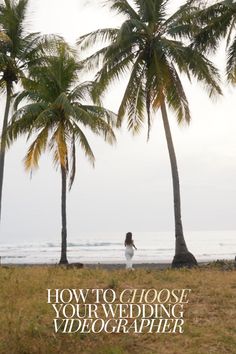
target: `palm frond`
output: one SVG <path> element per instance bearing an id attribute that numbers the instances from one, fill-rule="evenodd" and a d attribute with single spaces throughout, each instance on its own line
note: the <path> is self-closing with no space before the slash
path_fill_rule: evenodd
<path id="1" fill-rule="evenodd" d="M 218 47 L 221 39 L 229 33 L 230 38 L 230 33 L 234 27 L 233 23 L 235 18 L 236 6 L 232 1 L 222 1 L 203 9 L 197 14 L 196 18 L 200 26 L 202 27 L 194 37 L 193 44 L 198 48 L 203 51 L 215 51 Z"/>
<path id="2" fill-rule="evenodd" d="M 183 70 L 190 80 L 190 76 L 188 68 L 188 56 L 190 55 L 188 47 L 184 46 L 182 42 L 165 38 L 161 38 L 159 41 L 163 50 L 166 54 L 166 55 L 169 59 L 177 64 L 180 71 L 181 73 Z M 186 47 L 188 52 L 186 54 Z"/>
<path id="3" fill-rule="evenodd" d="M 83 69 L 87 70 L 88 71 L 93 70 L 100 67 L 102 65 L 104 57 L 106 53 L 110 46 L 110 44 L 107 46 L 106 46 L 87 57 L 83 60 L 81 62 Z"/>
<path id="4" fill-rule="evenodd" d="M 185 54 L 188 58 L 188 70 L 194 78 L 195 77 L 198 81 L 203 83 L 207 91 L 208 91 L 209 97 L 220 95 L 223 95 L 219 84 L 220 80 L 219 72 L 212 63 L 211 61 L 206 58 L 203 54 L 196 50 L 190 47 L 185 47 Z"/>
<path id="5" fill-rule="evenodd" d="M 68 95 L 68 97 L 69 101 L 73 102 L 75 101 L 84 102 L 88 100 L 89 99 L 93 100 L 94 98 L 93 89 L 94 91 L 95 83 L 92 81 L 86 81 L 78 85 L 74 88 L 71 91 Z"/>
<path id="6" fill-rule="evenodd" d="M 21 39 L 24 35 L 24 22 L 26 15 L 27 6 L 28 4 L 28 0 L 20 0 L 16 2 L 11 0 L 4 0 L 0 7 L 0 23 L 4 29 L 5 33 L 8 35 L 11 40 L 12 44 L 11 49 L 11 56 L 16 57 L 21 44 Z"/>
<path id="7" fill-rule="evenodd" d="M 74 122 L 73 124 L 73 128 L 74 136 L 77 141 L 78 138 L 81 147 L 83 150 L 85 154 L 85 155 L 94 167 L 95 159 L 93 152 L 85 135 L 78 125 Z"/>
<path id="8" fill-rule="evenodd" d="M 73 184 L 76 172 L 76 150 L 75 141 L 75 137 L 74 132 L 72 136 L 71 149 L 71 168 L 69 182 L 69 190 L 71 189 Z"/>
<path id="9" fill-rule="evenodd" d="M 165 87 L 165 92 L 166 100 L 170 108 L 174 109 L 173 110 L 176 114 L 178 123 L 180 124 L 184 122 L 188 123 L 189 125 L 191 118 L 188 101 L 184 90 L 181 81 L 177 72 L 173 65 L 169 65 L 170 76 L 171 78 L 172 84 Z"/>
<path id="10" fill-rule="evenodd" d="M 120 127 L 126 112 L 127 112 L 128 116 L 128 129 L 135 133 L 139 132 L 140 129 L 144 120 L 145 104 L 146 97 L 144 89 L 144 73 L 145 67 L 141 64 L 142 56 L 141 54 L 137 59 L 132 68 L 131 74 L 129 80 L 119 108 L 118 115 L 117 126 Z"/>
<path id="11" fill-rule="evenodd" d="M 227 59 L 226 72 L 228 81 L 234 84 L 236 83 L 236 35 L 234 39 L 234 40 L 228 49 L 227 54 Z"/>
<path id="12" fill-rule="evenodd" d="M 199 32 L 202 27 L 199 23 L 198 19 L 199 13 L 202 9 L 202 3 L 198 1 L 194 0 L 188 0 L 185 4 L 181 6 L 176 12 L 165 20 L 163 26 L 166 30 L 166 33 L 174 39 L 179 38 L 179 39 L 186 38 L 191 39 L 195 34 Z"/>
<path id="13" fill-rule="evenodd" d="M 52 109 L 60 110 L 58 111 L 62 112 L 62 116 L 67 117 L 73 116 L 74 114 L 74 110 L 69 98 L 65 92 L 62 92 L 56 99 L 53 103 L 52 105 Z"/>
<path id="14" fill-rule="evenodd" d="M 115 140 L 115 135 L 112 129 L 110 122 L 114 120 L 114 113 L 107 110 L 99 106 L 94 106 L 84 105 L 82 106 L 78 105 L 74 105 L 74 110 L 76 114 L 76 121 L 82 123 L 86 127 L 92 130 L 91 131 L 97 135 L 103 135 L 105 140 L 106 141 L 112 144 Z M 105 118 L 108 122 L 103 119 Z"/>
<path id="15" fill-rule="evenodd" d="M 80 50 L 85 50 L 89 47 L 99 43 L 109 42 L 110 43 L 114 41 L 118 33 L 118 29 L 114 28 L 107 28 L 103 29 L 100 29 L 89 33 L 78 38 L 77 42 L 76 43 Z"/>
<path id="16" fill-rule="evenodd" d="M 97 95 L 102 95 L 106 90 L 110 84 L 116 80 L 121 78 L 122 76 L 124 77 L 128 72 L 134 59 L 134 54 L 130 54 L 123 59 L 117 62 L 108 60 L 104 64 L 101 70 L 97 72 L 96 79 L 98 83 Z"/>
<path id="17" fill-rule="evenodd" d="M 13 114 L 11 121 L 2 138 L 6 140 L 6 144 L 8 147 L 19 137 L 25 134 L 26 134 L 30 135 L 35 126 L 35 122 L 37 118 L 45 109 L 45 105 L 41 103 L 35 103 L 24 106 Z M 45 125 L 46 124 L 41 124 L 40 129 L 42 129 Z"/>
<path id="18" fill-rule="evenodd" d="M 107 1 L 110 5 L 111 10 L 114 10 L 116 13 L 125 15 L 127 17 L 131 19 L 131 18 L 139 20 L 140 19 L 139 15 L 135 10 L 133 7 L 131 7 L 127 0 L 109 0 Z"/>
<path id="19" fill-rule="evenodd" d="M 38 168 L 38 165 L 39 159 L 41 155 L 45 150 L 47 145 L 48 133 L 48 127 L 46 126 L 47 127 L 43 128 L 29 148 L 27 154 L 24 159 L 24 163 L 26 170 L 31 170 L 35 168 Z"/>
<path id="20" fill-rule="evenodd" d="M 54 151 L 53 156 L 53 161 L 55 166 L 59 165 L 64 167 L 67 173 L 68 171 L 68 151 L 66 139 L 67 134 L 66 134 L 64 125 L 63 124 L 59 124 L 56 129 L 49 142 L 49 148 Z"/>
<path id="21" fill-rule="evenodd" d="M 229 47 L 231 40 L 232 33 L 235 29 L 236 25 L 236 17 L 232 19 L 230 27 L 227 35 L 226 44 L 226 48 Z"/>

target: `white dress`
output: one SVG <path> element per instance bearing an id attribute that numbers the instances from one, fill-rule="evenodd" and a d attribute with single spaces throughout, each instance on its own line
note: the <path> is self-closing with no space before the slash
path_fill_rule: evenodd
<path id="1" fill-rule="evenodd" d="M 125 250 L 126 264 L 126 268 L 128 269 L 132 269 L 132 258 L 134 254 L 133 246 L 131 245 L 126 245 Z"/>

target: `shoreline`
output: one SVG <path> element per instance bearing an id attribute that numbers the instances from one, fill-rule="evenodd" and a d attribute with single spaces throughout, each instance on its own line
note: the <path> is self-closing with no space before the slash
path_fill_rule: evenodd
<path id="1" fill-rule="evenodd" d="M 122 269 L 126 270 L 126 262 L 122 263 L 100 262 L 87 262 L 81 263 L 70 263 L 67 265 L 60 265 L 57 263 L 33 263 L 23 264 L 5 263 L 0 264 L 0 268 L 12 268 L 17 267 L 21 268 L 30 267 L 64 267 L 68 268 L 89 269 L 106 269 L 110 270 L 113 269 L 117 270 L 118 269 Z M 157 269 L 159 270 L 171 268 L 171 262 L 134 262 L 133 265 L 133 269 Z M 206 261 L 198 262 L 199 267 L 203 266 L 210 265 L 216 262 L 234 262 L 234 260 L 228 260 L 223 259 L 215 261 Z"/>

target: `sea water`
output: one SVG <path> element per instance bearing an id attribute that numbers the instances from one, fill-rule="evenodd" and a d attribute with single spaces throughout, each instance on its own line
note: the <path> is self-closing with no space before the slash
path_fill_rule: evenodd
<path id="1" fill-rule="evenodd" d="M 125 235 L 121 233 L 109 233 L 82 233 L 77 236 L 68 237 L 68 262 L 95 263 L 124 263 L 124 241 Z M 189 232 L 185 231 L 185 237 L 188 248 L 195 256 L 197 261 L 201 262 L 222 259 L 234 259 L 236 254 L 236 231 L 199 231 Z M 25 243 L 21 240 L 14 244 L 0 243 L 0 255 L 2 264 L 51 264 L 58 263 L 60 256 L 60 236 L 57 241 L 48 240 L 43 242 L 37 242 Z M 133 232 L 134 241 L 137 248 L 135 252 L 133 261 L 137 263 L 168 263 L 172 261 L 174 254 L 175 240 L 173 232 Z"/>

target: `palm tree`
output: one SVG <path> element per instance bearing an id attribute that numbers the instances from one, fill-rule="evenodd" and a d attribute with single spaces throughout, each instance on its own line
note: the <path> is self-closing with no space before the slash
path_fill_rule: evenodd
<path id="1" fill-rule="evenodd" d="M 40 37 L 38 33 L 27 33 L 24 29 L 24 23 L 26 15 L 28 0 L 20 0 L 16 1 L 12 0 L 3 0 L 0 5 L 0 89 L 6 96 L 5 110 L 2 128 L 2 136 L 7 128 L 8 122 L 9 112 L 14 91 L 14 87 L 21 79 L 24 75 L 25 71 L 35 57 L 39 43 Z M 2 195 L 4 171 L 5 151 L 4 140 L 1 138 L 0 153 L 0 220 L 1 218 Z"/>
<path id="2" fill-rule="evenodd" d="M 100 29 L 78 38 L 78 44 L 81 49 L 85 49 L 101 41 L 105 41 L 106 45 L 85 60 L 88 69 L 95 68 L 99 63 L 103 63 L 96 77 L 100 89 L 96 92 L 102 94 L 113 80 L 129 74 L 129 80 L 119 107 L 117 125 L 120 126 L 126 114 L 129 128 L 135 133 L 139 132 L 146 118 L 148 127 L 148 137 L 150 131 L 153 113 L 159 109 L 161 110 L 171 166 L 173 184 L 175 227 L 175 255 L 172 263 L 172 267 L 190 266 L 197 265 L 196 259 L 188 250 L 184 237 L 181 216 L 181 211 L 179 177 L 175 152 L 169 124 L 167 105 L 176 113 L 178 123 L 189 122 L 191 117 L 187 98 L 180 79 L 180 73 L 186 74 L 189 78 L 193 77 L 202 82 L 209 91 L 210 96 L 222 93 L 218 84 L 218 72 L 209 60 L 193 47 L 185 45 L 176 39 L 180 30 L 179 26 L 174 26 L 175 21 L 184 7 L 171 16 L 167 18 L 167 6 L 171 2 L 166 0 L 133 0 L 134 7 L 126 0 L 110 0 L 111 9 L 125 16 L 125 20 L 120 28 Z"/>
<path id="3" fill-rule="evenodd" d="M 53 160 L 55 166 L 60 168 L 61 176 L 61 216 L 62 220 L 61 243 L 61 253 L 60 264 L 67 264 L 67 228 L 66 205 L 67 184 L 71 188 L 74 180 L 76 169 L 76 143 L 79 142 L 81 148 L 91 163 L 94 164 L 94 155 L 82 128 L 90 129 L 94 133 L 98 135 L 103 135 L 106 140 L 111 143 L 115 141 L 115 137 L 112 129 L 111 124 L 116 118 L 115 114 L 98 105 L 86 104 L 85 100 L 92 95 L 93 82 L 85 82 L 78 84 L 78 75 L 81 70 L 81 65 L 77 60 L 74 51 L 65 42 L 59 41 L 52 43 L 50 55 L 44 57 L 40 64 L 36 65 L 30 69 L 30 78 L 23 79 L 24 89 L 17 97 L 15 101 L 15 108 L 17 109 L 8 128 L 4 137 L 4 141 L 7 146 L 21 135 L 27 134 L 28 138 L 33 136 L 34 140 L 30 146 L 24 161 L 27 170 L 38 167 L 39 158 L 43 152 L 47 149 L 52 152 Z M 27 99 L 30 103 L 18 109 L 19 103 Z"/>
<path id="4" fill-rule="evenodd" d="M 236 82 L 236 8 L 236 4 L 234 0 L 228 0 L 218 1 L 211 5 L 207 4 L 207 2 L 199 2 L 195 0 L 191 0 L 176 20 L 176 25 L 183 25 L 182 29 L 181 36 L 190 38 L 194 47 L 207 54 L 215 52 L 221 43 L 222 39 L 226 38 L 226 57 L 227 55 L 226 72 L 228 81 L 235 84 Z"/>

